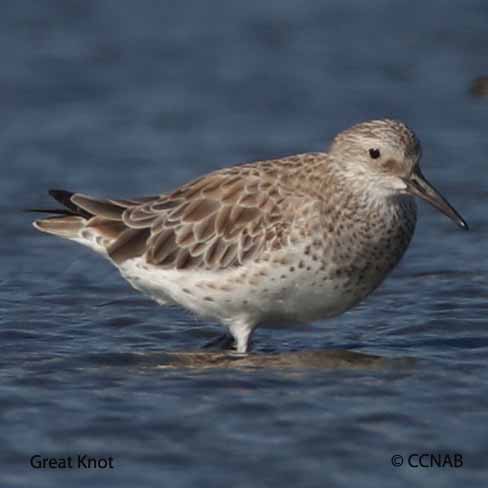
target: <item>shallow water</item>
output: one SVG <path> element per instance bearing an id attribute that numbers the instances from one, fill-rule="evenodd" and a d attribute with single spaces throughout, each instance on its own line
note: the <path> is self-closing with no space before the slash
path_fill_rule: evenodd
<path id="1" fill-rule="evenodd" d="M 488 339 L 488 262 L 486 255 L 488 233 L 486 173 L 488 102 L 468 95 L 471 80 L 486 73 L 488 5 L 483 1 L 421 3 L 374 1 L 301 2 L 282 0 L 254 2 L 109 2 L 9 2 L 0 16 L 0 196 L 4 238 L 0 240 L 0 483 L 2 487 L 101 486 L 365 486 L 481 486 L 487 477 Z M 422 204 L 418 232 L 406 257 L 380 290 L 351 312 L 309 330 L 257 332 L 256 341 L 259 355 L 342 348 L 389 358 L 413 357 L 416 365 L 408 368 L 158 368 L 167 352 L 195 351 L 218 331 L 214 324 L 197 321 L 177 309 L 162 309 L 131 290 L 108 265 L 85 249 L 34 232 L 28 215 L 18 214 L 16 208 L 49 205 L 46 189 L 61 187 L 100 195 L 129 196 L 159 193 L 212 169 L 239 162 L 324 148 L 324 143 L 338 131 L 360 120 L 385 116 L 399 117 L 415 128 L 424 145 L 423 171 L 463 214 L 473 231 L 461 232 L 445 218 Z M 63 457 L 81 455 L 113 457 L 114 469 L 35 470 L 28 465 L 31 455 Z M 391 456 L 418 453 L 462 454 L 463 467 L 392 467 Z"/>

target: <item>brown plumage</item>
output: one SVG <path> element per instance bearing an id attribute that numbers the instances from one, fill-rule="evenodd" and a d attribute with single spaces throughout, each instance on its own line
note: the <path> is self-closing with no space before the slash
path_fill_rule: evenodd
<path id="1" fill-rule="evenodd" d="M 298 196 L 293 193 L 297 189 L 291 185 L 289 176 L 299 171 L 300 167 L 310 155 L 306 154 L 276 161 L 266 161 L 212 173 L 187 184 L 168 195 L 127 200 L 100 199 L 81 194 L 56 191 L 56 198 L 78 217 L 84 217 L 75 224 L 66 217 L 58 217 L 41 221 L 37 224 L 41 230 L 57 234 L 63 223 L 70 224 L 68 233 L 79 232 L 83 227 L 95 229 L 110 242 L 106 250 L 111 259 L 118 264 L 133 257 L 145 255 L 148 263 L 165 268 L 185 269 L 190 267 L 213 270 L 242 265 L 262 252 L 265 248 L 280 249 L 286 242 L 287 221 L 282 212 L 293 209 L 293 202 L 304 197 L 308 189 L 300 182 Z M 283 171 L 280 178 L 269 167 L 280 164 Z M 315 187 L 310 179 L 308 193 Z"/>
<path id="2" fill-rule="evenodd" d="M 78 193 L 51 190 L 51 195 L 65 207 L 50 217 L 33 223 L 39 230 L 77 241 L 110 258 L 129 282 L 161 303 L 177 303 L 199 314 L 219 320 L 235 338 L 239 352 L 247 352 L 254 328 L 262 322 L 306 322 L 339 314 L 356 304 L 375 289 L 402 257 L 413 235 L 416 221 L 415 195 L 425 200 L 467 229 L 462 218 L 428 182 L 420 170 L 421 145 L 411 130 L 399 121 L 379 120 L 356 125 L 335 137 L 327 153 L 310 153 L 241 165 L 217 171 L 192 181 L 165 195 L 125 200 L 96 198 Z"/>

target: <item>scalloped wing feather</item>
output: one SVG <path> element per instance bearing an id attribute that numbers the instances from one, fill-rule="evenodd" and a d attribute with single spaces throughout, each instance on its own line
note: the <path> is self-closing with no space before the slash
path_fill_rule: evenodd
<path id="1" fill-rule="evenodd" d="M 124 210 L 122 220 L 130 229 L 151 230 L 146 242 L 145 255 L 148 263 L 166 268 L 187 269 L 185 268 L 223 269 L 234 266 L 238 266 L 260 254 L 270 244 L 275 251 L 286 244 L 283 230 L 289 223 L 282 214 L 285 196 L 283 190 L 271 181 L 247 174 L 236 174 L 231 171 L 214 173 L 183 186 L 173 193 Z M 112 259 L 120 262 L 119 258 L 135 254 L 123 248 L 131 245 L 131 238 L 126 241 L 119 246 L 115 242 L 113 248 L 118 250 L 116 254 L 109 250 Z M 131 237 L 140 247 L 140 240 L 134 239 L 131 232 Z"/>

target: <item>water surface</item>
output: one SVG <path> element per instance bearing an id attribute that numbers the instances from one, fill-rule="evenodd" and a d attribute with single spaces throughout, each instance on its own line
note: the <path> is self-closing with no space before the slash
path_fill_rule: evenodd
<path id="1" fill-rule="evenodd" d="M 486 73 L 488 7 L 484 1 L 414 3 L 377 1 L 298 2 L 293 0 L 232 2 L 107 2 L 10 2 L 4 6 L 0 20 L 0 203 L 3 219 L 0 247 L 0 484 L 5 487 L 160 486 L 190 487 L 331 486 L 481 486 L 487 477 L 488 337 L 488 261 L 485 253 L 488 234 L 486 173 L 488 104 L 469 95 L 470 80 Z M 373 296 L 349 313 L 308 330 L 257 332 L 258 354 L 344 349 L 388 358 L 415 357 L 414 368 L 227 368 L 197 369 L 156 367 L 167 352 L 193 352 L 218 331 L 215 324 L 195 320 L 178 309 L 163 309 L 133 291 L 108 264 L 87 250 L 35 232 L 28 217 L 15 209 L 50 204 L 46 189 L 65 188 L 100 195 L 126 197 L 163 192 L 205 172 L 234 163 L 321 149 L 336 132 L 362 120 L 385 116 L 398 117 L 414 127 L 424 144 L 423 170 L 467 219 L 473 231 L 463 233 L 444 217 L 422 204 L 415 241 L 397 270 Z M 33 454 L 58 457 L 84 454 L 114 457 L 114 470 L 34 470 L 28 463 Z M 463 468 L 392 467 L 393 454 L 462 453 Z"/>

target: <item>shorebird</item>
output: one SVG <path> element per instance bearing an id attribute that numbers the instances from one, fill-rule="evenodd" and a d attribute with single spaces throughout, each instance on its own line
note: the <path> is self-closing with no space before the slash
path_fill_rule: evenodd
<path id="1" fill-rule="evenodd" d="M 462 217 L 425 178 L 420 170 L 421 146 L 413 131 L 400 121 L 385 119 L 360 123 L 338 134 L 325 152 L 309 153 L 233 166 L 207 174 L 163 195 L 130 199 L 101 199 L 79 193 L 55 190 L 49 192 L 65 208 L 57 210 L 42 210 L 54 215 L 34 222 L 37 229 L 87 246 L 110 261 L 133 287 L 162 304 L 177 304 L 204 318 L 216 320 L 227 328 L 226 334 L 214 342 L 243 354 L 249 351 L 253 332 L 259 325 L 305 323 L 333 317 L 351 308 L 378 287 L 404 254 L 412 238 L 416 223 L 415 196 L 427 201 L 463 228 L 469 228 Z"/>

